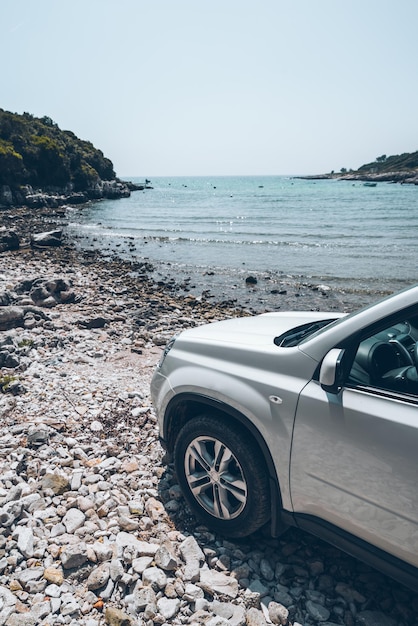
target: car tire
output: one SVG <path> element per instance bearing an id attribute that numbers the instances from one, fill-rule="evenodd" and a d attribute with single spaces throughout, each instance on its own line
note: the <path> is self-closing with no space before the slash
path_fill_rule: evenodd
<path id="1" fill-rule="evenodd" d="M 246 431 L 228 424 L 220 417 L 203 414 L 186 423 L 178 435 L 174 451 L 174 462 L 178 480 L 185 498 L 193 512 L 210 528 L 226 536 L 238 538 L 247 536 L 260 528 L 269 520 L 270 514 L 269 479 L 265 462 L 253 439 Z"/>

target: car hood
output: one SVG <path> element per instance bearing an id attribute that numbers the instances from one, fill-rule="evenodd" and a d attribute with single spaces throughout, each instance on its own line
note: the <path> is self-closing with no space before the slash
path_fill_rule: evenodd
<path id="1" fill-rule="evenodd" d="M 204 325 L 191 329 L 182 332 L 179 338 L 188 341 L 218 343 L 234 345 L 244 345 L 248 347 L 252 345 L 260 347 L 272 345 L 274 338 L 293 328 L 312 322 L 327 319 L 331 320 L 340 318 L 342 314 L 334 312 L 301 312 L 286 312 L 268 313 L 250 317 L 242 317 Z"/>

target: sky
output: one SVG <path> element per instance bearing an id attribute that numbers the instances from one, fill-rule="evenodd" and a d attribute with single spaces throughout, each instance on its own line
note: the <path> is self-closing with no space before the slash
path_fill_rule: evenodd
<path id="1" fill-rule="evenodd" d="M 111 160 L 119 177 L 226 175 L 309 175 L 360 167 L 384 154 L 389 155 L 418 151 L 418 0 L 184 0 L 0 0 L 0 109 L 49 117 L 63 130 L 72 130 L 80 139 L 89 140 Z"/>

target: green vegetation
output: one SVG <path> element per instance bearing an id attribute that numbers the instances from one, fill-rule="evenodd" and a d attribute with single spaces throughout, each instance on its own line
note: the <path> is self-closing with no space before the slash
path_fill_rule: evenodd
<path id="1" fill-rule="evenodd" d="M 386 154 L 377 157 L 375 161 L 363 165 L 356 170 L 344 168 L 346 167 L 341 168 L 339 173 L 332 171 L 328 174 L 306 177 L 312 179 L 327 179 L 331 178 L 343 180 L 378 181 L 418 185 L 418 151 L 411 153 L 404 153 L 400 155 L 387 156 Z"/>
<path id="2" fill-rule="evenodd" d="M 0 392 L 6 393 L 12 382 L 13 383 L 16 379 L 16 377 L 10 375 L 0 376 Z"/>
<path id="3" fill-rule="evenodd" d="M 418 173 L 418 152 L 406 153 L 399 155 L 388 156 L 384 155 L 377 157 L 375 162 L 369 163 L 362 166 L 356 171 L 361 174 L 372 173 L 377 174 L 381 173 L 400 172 L 409 172 Z"/>
<path id="4" fill-rule="evenodd" d="M 27 112 L 22 115 L 0 110 L 0 185 L 7 185 L 13 189 L 23 185 L 30 185 L 35 188 L 47 189 L 52 187 L 64 188 L 71 184 L 74 191 L 84 191 L 90 188 L 100 180 L 108 181 L 116 178 L 112 162 L 89 142 L 78 139 L 72 131 L 62 131 L 50 117 L 36 118 Z"/>
<path id="5" fill-rule="evenodd" d="M 18 347 L 21 348 L 27 347 L 29 348 L 33 348 L 35 344 L 34 340 L 32 339 L 23 339 L 18 343 Z"/>

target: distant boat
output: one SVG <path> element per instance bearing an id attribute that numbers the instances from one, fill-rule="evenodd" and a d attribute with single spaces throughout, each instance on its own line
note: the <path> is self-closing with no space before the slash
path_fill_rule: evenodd
<path id="1" fill-rule="evenodd" d="M 366 182 L 362 184 L 364 185 L 362 186 L 371 187 L 376 187 L 377 183 L 375 182 Z"/>

